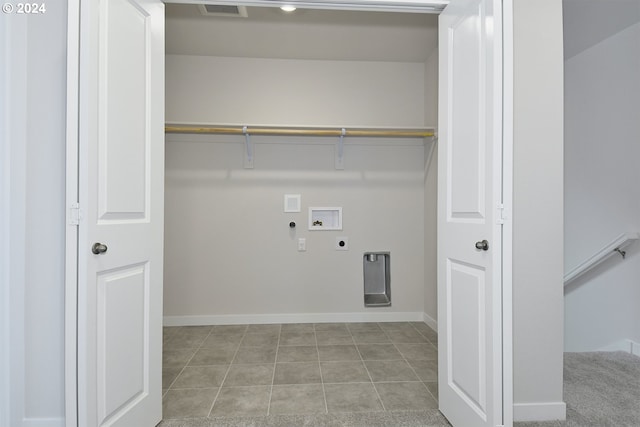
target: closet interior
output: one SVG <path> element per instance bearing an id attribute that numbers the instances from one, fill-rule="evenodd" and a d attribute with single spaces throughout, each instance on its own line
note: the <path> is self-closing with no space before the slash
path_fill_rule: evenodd
<path id="1" fill-rule="evenodd" d="M 311 322 L 425 321 L 434 327 L 436 316 L 436 173 L 435 138 L 437 119 L 437 14 L 316 10 L 302 9 L 287 13 L 277 8 L 235 8 L 220 15 L 197 5 L 166 4 L 166 148 L 164 314 L 165 326 L 228 324 Z M 366 253 L 387 253 L 385 273 L 393 298 L 389 304 L 364 305 Z M 340 221 L 330 222 L 339 211 Z"/>

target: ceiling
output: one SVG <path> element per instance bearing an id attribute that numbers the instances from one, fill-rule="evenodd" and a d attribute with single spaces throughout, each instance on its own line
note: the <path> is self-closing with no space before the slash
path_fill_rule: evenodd
<path id="1" fill-rule="evenodd" d="M 179 4 L 166 4 L 166 54 L 289 59 L 423 62 L 437 46 L 437 14 L 345 11 L 299 9 L 292 13 L 284 13 L 278 8 L 266 8 L 248 7 L 248 18 L 202 16 L 197 5 Z"/>
<path id="2" fill-rule="evenodd" d="M 640 1 L 636 0 L 563 0 L 564 50 L 565 59 L 570 58 L 613 35 L 627 28 L 640 22 Z"/>

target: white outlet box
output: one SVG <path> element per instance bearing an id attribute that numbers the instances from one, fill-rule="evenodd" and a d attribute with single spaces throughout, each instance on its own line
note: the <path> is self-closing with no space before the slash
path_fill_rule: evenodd
<path id="1" fill-rule="evenodd" d="M 342 230 L 342 207 L 310 207 L 308 220 L 309 222 L 309 230 Z"/>
<path id="2" fill-rule="evenodd" d="M 305 251 L 306 251 L 306 238 L 299 238 L 298 241 L 298 251 L 302 252 Z"/>
<path id="3" fill-rule="evenodd" d="M 349 246 L 348 237 L 342 236 L 338 236 L 340 237 L 336 237 L 335 248 L 335 250 L 341 251 L 345 251 L 349 250 Z"/>

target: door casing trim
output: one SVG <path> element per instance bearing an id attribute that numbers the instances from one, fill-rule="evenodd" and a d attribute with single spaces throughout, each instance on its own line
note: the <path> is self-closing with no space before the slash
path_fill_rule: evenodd
<path id="1" fill-rule="evenodd" d="M 79 169 L 78 149 L 80 145 L 78 129 L 80 125 L 79 96 L 79 77 L 83 71 L 80 63 L 79 48 L 81 40 L 80 23 L 80 7 L 85 0 L 68 0 L 67 43 L 67 76 L 66 197 L 67 215 L 65 253 L 65 390 L 66 427 L 78 427 L 78 394 L 77 371 L 78 307 L 77 292 L 79 284 L 78 275 L 78 226 L 69 226 L 70 206 L 78 201 Z M 513 414 L 513 356 L 512 265 L 513 231 L 511 216 L 513 203 L 513 0 L 502 0 L 503 6 L 503 201 L 506 215 L 503 231 L 502 277 L 503 387 L 503 422 L 506 427 L 512 426 Z M 324 7 L 336 10 L 382 10 L 393 12 L 433 13 L 428 6 L 448 4 L 447 0 L 424 1 L 378 0 L 350 0 L 346 2 L 324 2 Z M 224 0 L 230 4 L 274 7 L 281 4 L 270 0 L 235 1 Z M 207 3 L 207 0 L 171 0 L 164 3 Z M 299 2 L 301 7 L 318 7 L 322 2 Z"/>

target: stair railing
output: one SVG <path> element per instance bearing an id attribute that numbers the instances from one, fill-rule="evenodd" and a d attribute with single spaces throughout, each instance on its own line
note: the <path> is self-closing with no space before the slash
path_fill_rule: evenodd
<path id="1" fill-rule="evenodd" d="M 621 234 L 614 240 L 601 249 L 596 253 L 565 274 L 564 277 L 564 285 L 566 286 L 576 279 L 597 266 L 616 253 L 621 255 L 624 260 L 626 253 L 623 249 L 640 238 L 640 234 L 636 232 L 627 232 Z"/>

